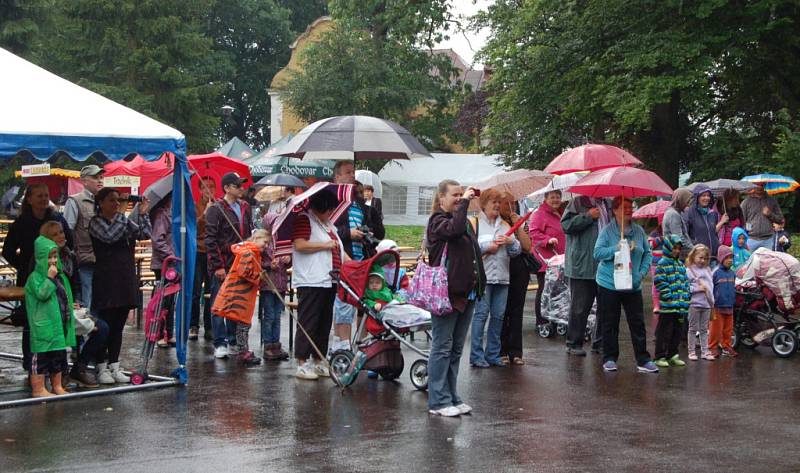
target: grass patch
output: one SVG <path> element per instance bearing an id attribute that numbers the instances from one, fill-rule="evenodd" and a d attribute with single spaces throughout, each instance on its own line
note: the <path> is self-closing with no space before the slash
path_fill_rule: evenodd
<path id="1" fill-rule="evenodd" d="M 425 228 L 424 226 L 400 225 L 386 225 L 386 238 L 391 239 L 397 242 L 398 246 L 409 246 L 419 250 Z"/>
<path id="2" fill-rule="evenodd" d="M 796 258 L 800 259 L 800 235 L 791 235 L 791 245 L 787 252 Z"/>

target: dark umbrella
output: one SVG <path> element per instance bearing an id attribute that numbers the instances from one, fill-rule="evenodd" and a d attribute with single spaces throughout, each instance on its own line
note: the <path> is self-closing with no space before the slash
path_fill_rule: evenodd
<path id="1" fill-rule="evenodd" d="M 301 179 L 288 174 L 278 173 L 265 176 L 253 185 L 260 186 L 270 186 L 293 187 L 307 188 L 307 186 Z"/>
<path id="2" fill-rule="evenodd" d="M 693 191 L 698 185 L 702 184 L 710 188 L 713 194 L 717 196 L 722 195 L 727 190 L 731 189 L 740 192 L 746 192 L 755 188 L 757 186 L 750 182 L 728 179 L 718 179 L 710 181 L 693 183 L 687 186 L 687 188 Z"/>
<path id="3" fill-rule="evenodd" d="M 143 196 L 148 199 L 150 203 L 150 208 L 152 209 L 156 208 L 161 201 L 171 194 L 173 187 L 173 177 L 171 174 L 160 179 L 148 187 Z"/>
<path id="4" fill-rule="evenodd" d="M 353 115 L 326 118 L 313 123 L 305 127 L 287 143 L 279 149 L 278 154 L 304 159 L 332 159 L 336 160 L 403 159 L 428 158 L 432 157 L 422 144 L 407 130 L 398 124 L 391 121 L 368 116 Z"/>

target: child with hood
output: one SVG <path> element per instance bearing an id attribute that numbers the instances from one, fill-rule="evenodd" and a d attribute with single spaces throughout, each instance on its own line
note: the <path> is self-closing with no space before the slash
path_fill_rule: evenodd
<path id="1" fill-rule="evenodd" d="M 733 262 L 732 269 L 735 271 L 749 260 L 751 255 L 747 243 L 749 236 L 745 229 L 737 227 L 732 231 L 733 253 Z"/>
<path id="2" fill-rule="evenodd" d="M 266 248 L 269 237 L 268 233 L 261 228 L 253 231 L 248 241 L 231 245 L 231 250 L 234 255 L 234 261 L 230 270 L 227 274 L 212 307 L 212 314 L 221 317 L 229 319 L 237 323 L 236 339 L 239 352 L 237 357 L 238 361 L 246 366 L 258 365 L 262 361 L 249 348 L 248 339 L 262 275 L 261 259 L 262 251 Z"/>
<path id="3" fill-rule="evenodd" d="M 378 312 L 389 303 L 393 302 L 405 303 L 405 299 L 401 296 L 393 293 L 391 289 L 386 284 L 384 270 L 380 265 L 374 264 L 371 269 L 368 278 L 368 284 L 364 296 L 366 305 Z"/>
<path id="4" fill-rule="evenodd" d="M 656 329 L 655 363 L 658 367 L 685 366 L 685 362 L 680 359 L 678 353 L 678 348 L 683 332 L 684 319 L 688 313 L 691 296 L 689 280 L 686 273 L 686 269 L 680 258 L 682 243 L 679 235 L 668 235 L 663 238 L 663 254 L 657 265 L 653 282 L 659 293 L 660 305 L 658 321 Z"/>
<path id="5" fill-rule="evenodd" d="M 35 269 L 30 275 L 25 285 L 25 295 L 26 309 L 30 330 L 32 360 L 30 369 L 32 393 L 32 397 L 47 397 L 66 393 L 62 386 L 62 374 L 67 371 L 67 347 L 74 347 L 76 343 L 73 321 L 73 300 L 69 281 L 62 270 L 58 245 L 53 241 L 40 235 L 34 242 Z M 44 379 L 49 374 L 54 393 L 47 390 Z"/>
<path id="6" fill-rule="evenodd" d="M 714 286 L 714 304 L 709 325 L 709 349 L 716 355 L 720 355 L 720 345 L 722 348 L 721 352 L 722 356 L 734 357 L 739 356 L 730 343 L 733 330 L 733 313 L 736 296 L 735 287 L 735 274 L 731 267 L 733 263 L 733 252 L 728 246 L 720 246 L 717 257 L 719 264 L 712 275 Z"/>

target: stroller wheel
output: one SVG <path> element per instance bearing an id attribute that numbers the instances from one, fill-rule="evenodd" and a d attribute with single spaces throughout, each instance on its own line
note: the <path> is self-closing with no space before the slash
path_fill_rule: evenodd
<path id="1" fill-rule="evenodd" d="M 564 336 L 567 334 L 568 326 L 569 325 L 563 324 L 557 324 L 556 327 L 556 331 L 559 336 Z"/>
<path id="2" fill-rule="evenodd" d="M 740 342 L 740 337 L 738 331 L 734 329 L 732 332 L 731 337 L 731 345 L 734 349 L 738 348 L 738 346 Z"/>
<path id="3" fill-rule="evenodd" d="M 412 363 L 409 374 L 412 383 L 416 389 L 423 391 L 427 389 L 428 385 L 428 359 L 418 359 Z"/>
<path id="4" fill-rule="evenodd" d="M 538 333 L 540 337 L 544 338 L 548 338 L 552 337 L 555 333 L 554 329 L 553 324 L 548 322 L 548 323 L 541 324 L 537 326 Z"/>
<path id="5" fill-rule="evenodd" d="M 772 351 L 779 357 L 784 358 L 791 357 L 797 350 L 797 336 L 790 330 L 783 329 L 776 331 L 771 340 Z"/>
<path id="6" fill-rule="evenodd" d="M 346 386 L 351 385 L 356 379 L 359 373 L 355 373 L 349 377 L 344 375 L 350 370 L 354 357 L 353 353 L 347 350 L 339 350 L 332 354 L 329 362 L 331 370 L 336 377 L 338 379 Z"/>
<path id="7" fill-rule="evenodd" d="M 139 385 L 144 384 L 147 380 L 148 377 L 146 372 L 141 373 L 137 372 L 133 372 L 130 377 L 130 380 L 131 384 L 135 385 Z"/>

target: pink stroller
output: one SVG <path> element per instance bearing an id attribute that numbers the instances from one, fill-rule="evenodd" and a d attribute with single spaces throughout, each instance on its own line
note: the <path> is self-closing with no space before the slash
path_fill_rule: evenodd
<path id="1" fill-rule="evenodd" d="M 148 364 L 158 340 L 163 338 L 166 334 L 166 321 L 169 311 L 173 310 L 174 295 L 181 290 L 181 277 L 177 269 L 179 260 L 176 256 L 168 256 L 162 264 L 161 278 L 156 286 L 145 310 L 145 340 L 141 354 L 141 361 L 139 369 L 133 371 L 130 378 L 132 384 L 137 385 L 145 383 L 148 378 L 147 370 Z"/>

